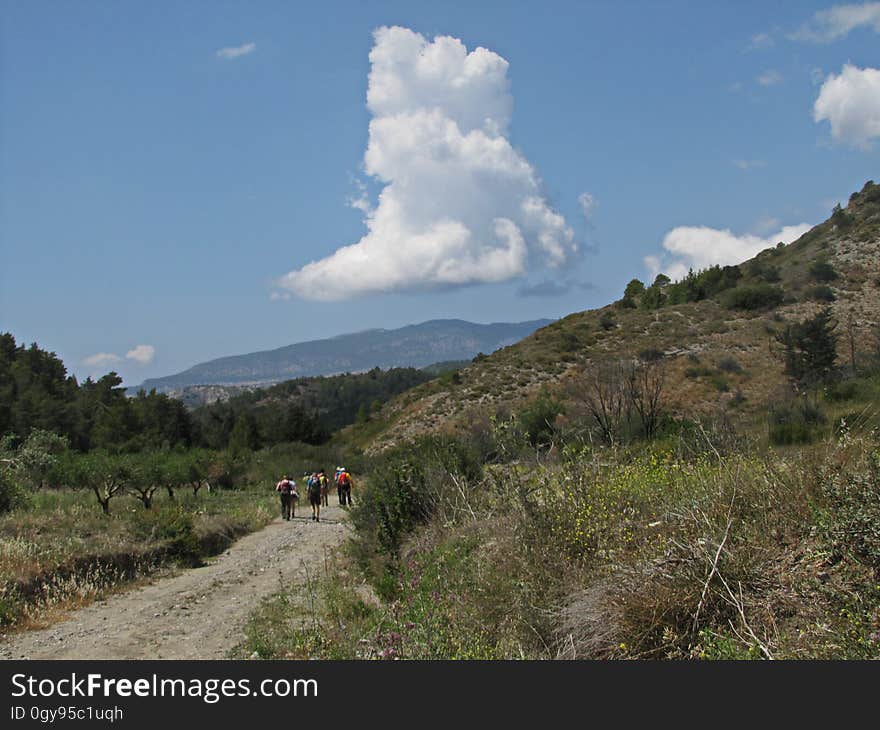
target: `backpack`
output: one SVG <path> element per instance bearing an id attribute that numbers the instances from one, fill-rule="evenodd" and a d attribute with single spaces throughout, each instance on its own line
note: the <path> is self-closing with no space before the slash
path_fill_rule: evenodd
<path id="1" fill-rule="evenodd" d="M 341 487 L 349 487 L 351 482 L 350 474 L 344 472 L 339 475 L 338 484 Z"/>
<path id="2" fill-rule="evenodd" d="M 313 476 L 309 478 L 308 485 L 309 496 L 318 496 L 320 493 L 320 485 L 321 483 L 319 478 Z"/>

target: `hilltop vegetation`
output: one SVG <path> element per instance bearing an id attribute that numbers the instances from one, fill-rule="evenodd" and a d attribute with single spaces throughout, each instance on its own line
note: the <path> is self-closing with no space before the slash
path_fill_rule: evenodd
<path id="1" fill-rule="evenodd" d="M 578 381 L 595 368 L 622 361 L 659 359 L 665 367 L 670 413 L 683 415 L 696 410 L 704 415 L 724 413 L 727 418 L 744 423 L 762 414 L 769 399 L 788 392 L 782 361 L 777 355 L 774 336 L 792 322 L 802 320 L 829 305 L 843 336 L 857 344 L 855 358 L 868 355 L 880 324 L 880 186 L 868 181 L 860 192 L 852 195 L 846 209 L 836 209 L 828 219 L 791 244 L 771 247 L 740 265 L 692 272 L 678 283 L 661 276 L 649 286 L 632 281 L 619 301 L 599 309 L 571 314 L 543 328 L 514 345 L 475 359 L 452 379 L 431 381 L 392 400 L 381 411 L 382 428 L 373 425 L 365 447 L 376 451 L 421 434 L 455 430 L 488 413 L 504 413 L 537 396 L 546 387 L 561 401 L 570 403 Z M 853 359 L 850 346 L 839 348 L 840 362 Z M 356 427 L 350 437 L 361 442 Z"/>
<path id="2" fill-rule="evenodd" d="M 246 445 L 251 448 L 293 441 L 316 444 L 326 442 L 333 432 L 358 420 L 365 421 L 390 398 L 432 378 L 430 373 L 412 368 L 395 368 L 385 371 L 375 368 L 367 372 L 326 377 L 300 378 L 235 396 L 226 401 L 194 409 L 192 416 L 203 444 L 211 448 L 226 448 L 238 423 L 243 422 L 253 425 L 253 437 Z"/>

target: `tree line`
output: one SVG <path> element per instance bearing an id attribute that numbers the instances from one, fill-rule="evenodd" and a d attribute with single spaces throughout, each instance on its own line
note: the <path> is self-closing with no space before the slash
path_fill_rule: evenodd
<path id="1" fill-rule="evenodd" d="M 98 379 L 87 378 L 80 383 L 69 373 L 60 358 L 36 345 L 18 344 L 9 332 L 0 334 L 0 434 L 13 434 L 21 443 L 34 429 L 54 433 L 65 438 L 72 449 L 81 452 L 103 450 L 119 453 L 139 453 L 166 449 L 198 447 L 212 449 L 252 450 L 280 443 L 297 441 L 310 444 L 325 443 L 333 432 L 358 420 L 367 420 L 376 413 L 389 398 L 430 379 L 433 375 L 414 368 L 374 369 L 365 373 L 296 379 L 240 395 L 223 402 L 188 410 L 182 402 L 161 393 L 140 391 L 135 397 L 128 397 L 118 374 L 111 372 Z"/>

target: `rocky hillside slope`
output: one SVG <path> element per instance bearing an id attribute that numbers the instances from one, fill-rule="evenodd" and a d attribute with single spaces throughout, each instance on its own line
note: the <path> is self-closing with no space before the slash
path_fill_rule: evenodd
<path id="1" fill-rule="evenodd" d="M 839 324 L 841 364 L 850 357 L 850 339 L 859 358 L 875 347 L 880 315 L 880 187 L 869 181 L 859 193 L 853 193 L 847 206 L 794 242 L 765 250 L 752 259 L 711 276 L 697 277 L 676 287 L 661 282 L 638 295 L 599 309 L 572 314 L 489 356 L 477 358 L 454 376 L 428 382 L 388 402 L 368 427 L 353 427 L 350 437 L 373 451 L 428 431 L 455 427 L 531 398 L 543 386 L 550 386 L 564 399 L 571 383 L 602 361 L 663 358 L 666 369 L 666 396 L 672 412 L 723 412 L 732 418 L 751 417 L 767 408 L 768 400 L 784 386 L 783 366 L 775 347 L 774 334 L 790 322 L 798 321 L 830 305 Z M 676 302 L 686 288 L 691 301 Z M 712 278 L 705 297 L 699 290 Z M 729 275 L 730 282 L 717 282 Z"/>

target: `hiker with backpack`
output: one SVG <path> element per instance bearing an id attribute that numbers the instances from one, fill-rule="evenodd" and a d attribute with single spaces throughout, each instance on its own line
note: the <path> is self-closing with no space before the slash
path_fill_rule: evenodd
<path id="1" fill-rule="evenodd" d="M 320 486 L 321 502 L 322 506 L 328 506 L 329 481 L 323 468 L 317 473 L 320 481 Z"/>
<path id="2" fill-rule="evenodd" d="M 342 467 L 336 476 L 337 489 L 339 497 L 339 504 L 343 506 L 352 506 L 351 491 L 353 485 L 353 481 L 349 472 Z"/>
<path id="3" fill-rule="evenodd" d="M 295 506 L 298 495 L 296 489 L 296 483 L 285 475 L 276 485 L 275 491 L 280 495 L 282 519 L 289 521 L 295 514 Z"/>
<path id="4" fill-rule="evenodd" d="M 312 521 L 320 522 L 321 492 L 321 481 L 319 477 L 318 472 L 314 472 L 309 478 L 307 483 L 308 495 L 309 501 L 312 507 Z"/>

